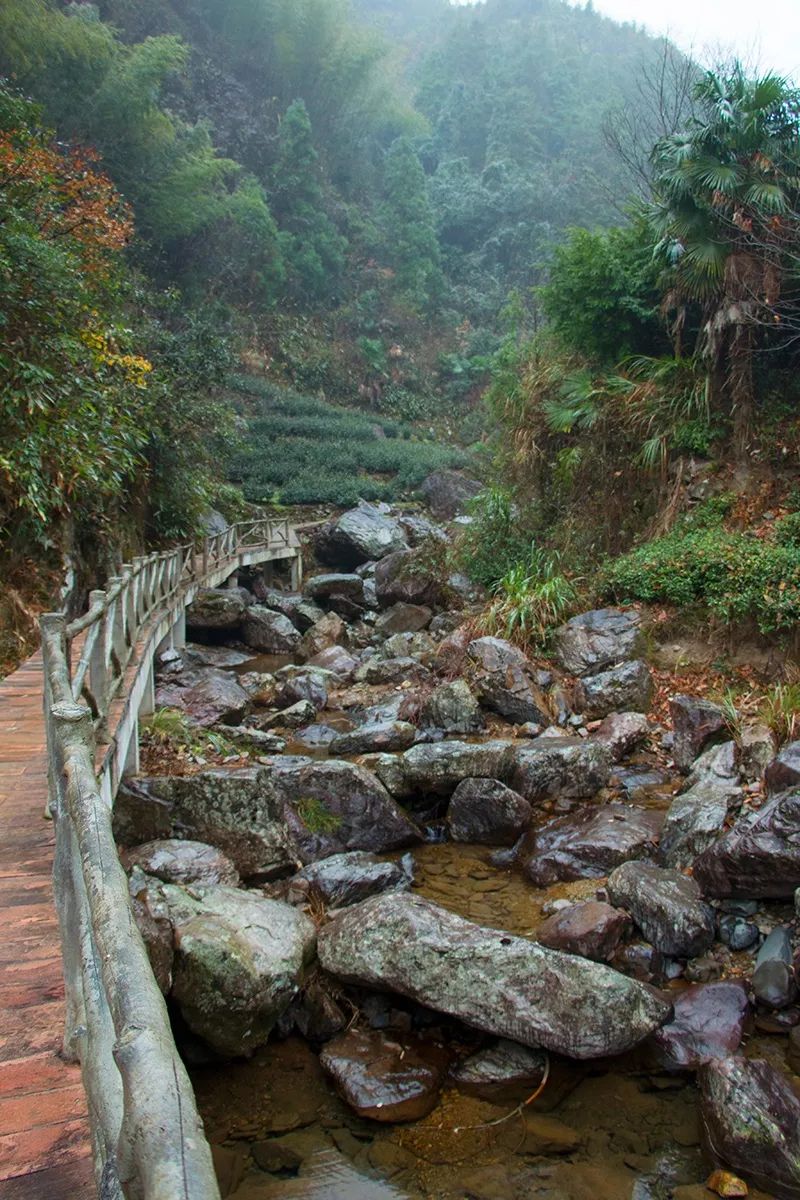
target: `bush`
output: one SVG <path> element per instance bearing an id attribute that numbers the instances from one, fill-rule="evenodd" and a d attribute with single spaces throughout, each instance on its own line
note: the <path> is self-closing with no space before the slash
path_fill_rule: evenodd
<path id="1" fill-rule="evenodd" d="M 564 621 L 576 604 L 577 592 L 574 582 L 561 571 L 559 558 L 534 549 L 527 563 L 521 563 L 511 569 L 498 583 L 495 597 L 481 620 L 481 626 L 485 634 L 502 637 L 519 645 L 524 649 L 538 649 L 544 646 L 552 630 Z"/>
<path id="2" fill-rule="evenodd" d="M 698 526 L 685 523 L 667 536 L 645 544 L 607 566 L 604 573 L 605 591 L 620 601 L 666 602 L 680 606 L 700 603 L 726 622 L 753 619 L 764 634 L 792 629 L 800 619 L 800 545 L 764 540 L 751 533 L 727 531 L 720 522 Z"/>
<path id="3" fill-rule="evenodd" d="M 462 539 L 459 551 L 462 569 L 476 582 L 493 590 L 507 574 L 521 563 L 529 563 L 532 555 L 532 539 L 509 493 L 499 488 L 490 488 L 477 496 L 470 507 L 474 523 L 468 527 Z"/>

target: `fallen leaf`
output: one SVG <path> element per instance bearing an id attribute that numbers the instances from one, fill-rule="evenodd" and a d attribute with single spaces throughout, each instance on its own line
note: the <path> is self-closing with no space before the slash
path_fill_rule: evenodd
<path id="1" fill-rule="evenodd" d="M 706 1188 L 721 1197 L 747 1197 L 749 1193 L 747 1184 L 743 1180 L 731 1173 L 723 1170 L 713 1172 L 706 1183 Z"/>

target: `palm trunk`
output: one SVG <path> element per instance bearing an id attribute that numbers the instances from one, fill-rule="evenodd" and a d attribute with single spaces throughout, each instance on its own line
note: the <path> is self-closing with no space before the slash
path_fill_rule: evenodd
<path id="1" fill-rule="evenodd" d="M 754 389 L 752 356 L 753 352 L 754 334 L 753 327 L 748 323 L 740 322 L 735 325 L 729 352 L 729 383 L 731 402 L 731 412 L 733 419 L 733 441 L 734 453 L 737 461 L 741 461 L 746 457 L 752 432 L 754 409 Z"/>

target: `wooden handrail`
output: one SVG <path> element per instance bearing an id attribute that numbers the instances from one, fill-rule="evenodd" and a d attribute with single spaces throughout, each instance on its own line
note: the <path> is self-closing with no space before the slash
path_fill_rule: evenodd
<path id="1" fill-rule="evenodd" d="M 91 592 L 88 612 L 68 624 L 63 614 L 44 614 L 41 619 L 45 687 L 44 707 L 49 763 L 49 810 L 55 821 L 54 893 L 60 922 L 66 993 L 65 1054 L 80 1062 L 89 1106 L 98 1193 L 105 1200 L 219 1200 L 219 1190 L 191 1084 L 174 1043 L 166 1005 L 154 977 L 131 907 L 127 878 L 116 853 L 110 805 L 119 779 L 112 770 L 104 792 L 96 770 L 97 735 L 107 736 L 112 700 L 132 692 L 150 666 L 159 628 L 182 613 L 199 588 L 259 558 L 291 552 L 299 559 L 299 542 L 288 521 L 245 521 L 194 546 L 186 545 L 134 559 L 100 591 Z"/>

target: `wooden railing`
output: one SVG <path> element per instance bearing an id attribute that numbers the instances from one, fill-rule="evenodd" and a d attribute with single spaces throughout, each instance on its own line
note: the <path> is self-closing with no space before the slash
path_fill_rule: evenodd
<path id="1" fill-rule="evenodd" d="M 109 801 L 104 797 L 96 769 L 97 744 L 114 733 L 109 727 L 112 707 L 151 666 L 153 631 L 179 614 L 201 586 L 219 581 L 247 559 L 300 556 L 296 534 L 286 521 L 252 521 L 236 525 L 196 546 L 186 546 L 136 559 L 102 590 L 91 593 L 88 613 L 69 624 L 61 613 L 41 617 L 45 686 L 44 705 L 49 761 L 50 810 L 56 829 L 54 892 L 60 925 L 66 990 L 65 1052 L 80 1063 L 88 1101 L 99 1197 L 109 1200 L 220 1200 L 211 1157 L 188 1076 L 173 1041 L 168 1013 L 133 916 L 126 877 L 116 852 Z"/>

